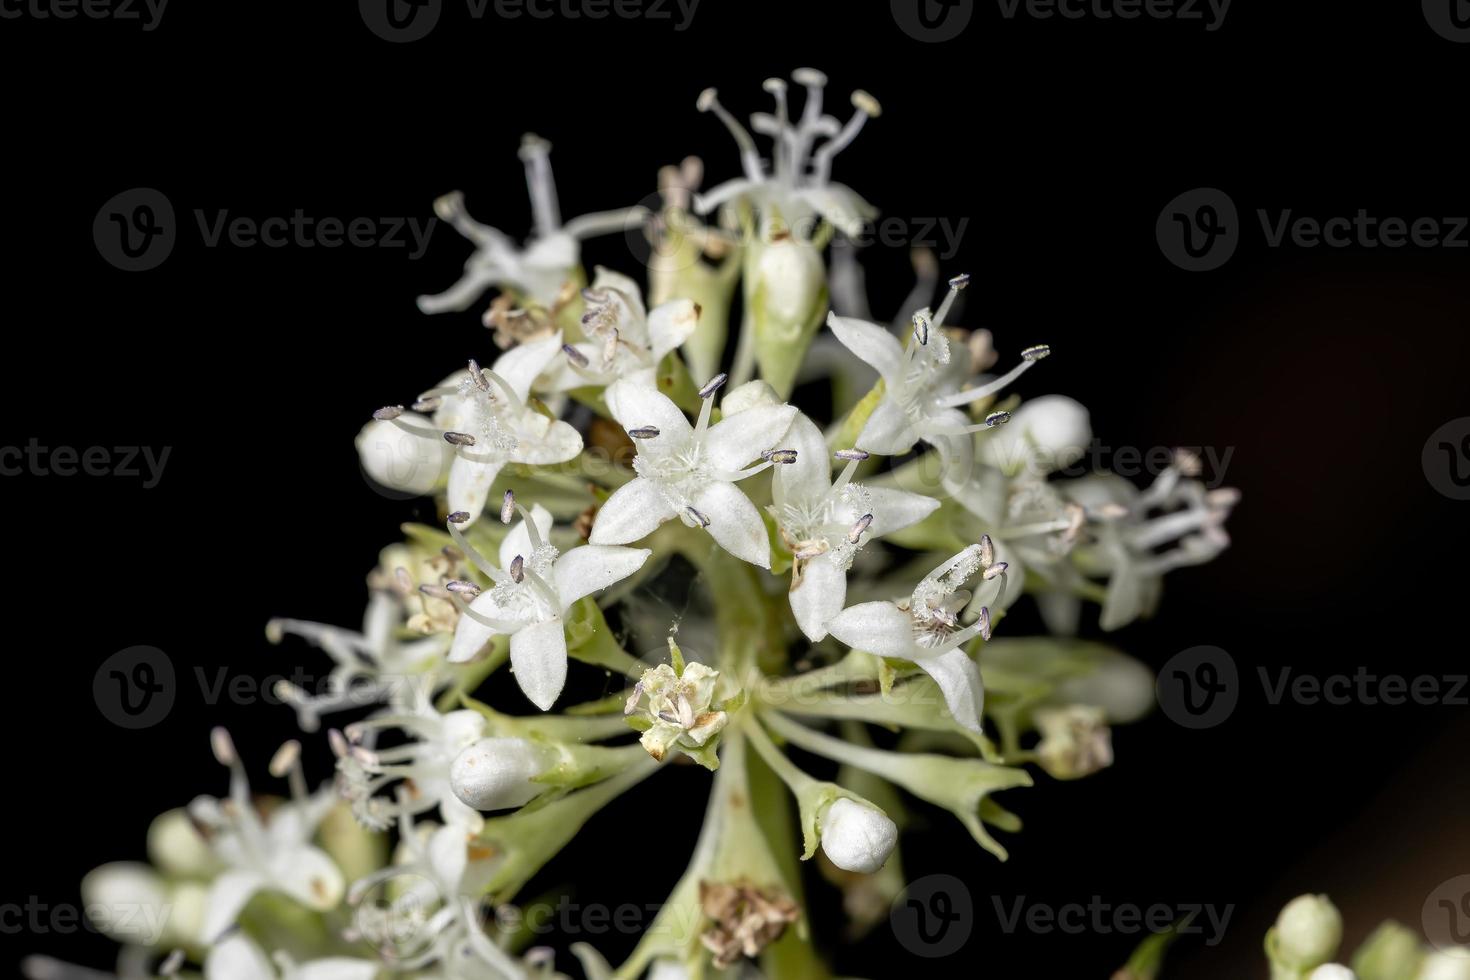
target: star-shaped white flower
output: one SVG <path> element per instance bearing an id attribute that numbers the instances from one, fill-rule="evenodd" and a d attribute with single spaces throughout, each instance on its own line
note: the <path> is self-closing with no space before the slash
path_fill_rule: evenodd
<path id="1" fill-rule="evenodd" d="M 299 963 L 285 951 L 277 951 L 272 958 L 244 932 L 236 932 L 224 938 L 209 950 L 204 967 L 204 980 L 373 980 L 384 967 L 379 961 L 345 957 L 330 957 Z"/>
<path id="2" fill-rule="evenodd" d="M 852 189 L 830 180 L 831 160 L 855 138 L 868 119 L 880 115 L 880 106 L 873 97 L 859 90 L 851 96 L 855 112 L 845 126 L 822 111 L 826 76 L 814 69 L 799 69 L 792 78 L 807 89 L 800 118 L 794 121 L 788 115 L 786 82 L 768 78 L 763 87 L 776 98 L 776 114 L 758 113 L 751 116 L 752 128 L 774 140 L 773 171 L 768 174 L 750 133 L 719 103 L 715 89 L 704 90 L 697 103 L 701 112 L 713 112 L 733 135 L 740 150 L 744 176 L 694 196 L 696 210 L 703 215 L 732 200 L 743 199 L 753 204 L 767 221 L 777 213 L 788 228 L 802 229 L 804 239 L 812 238 L 811 218 L 818 215 L 851 238 L 860 235 L 864 222 L 877 212 Z M 815 147 L 818 139 L 826 141 Z"/>
<path id="3" fill-rule="evenodd" d="M 476 246 L 460 280 L 442 294 L 420 296 L 417 305 L 426 314 L 468 309 L 489 287 L 511 287 L 531 302 L 550 308 L 578 265 L 581 239 L 627 229 L 640 212 L 640 208 L 589 214 L 562 224 L 549 158 L 550 144 L 532 134 L 523 138 L 520 155 L 524 163 L 535 225 L 534 234 L 522 250 L 509 236 L 468 216 L 460 192 L 449 193 L 435 202 L 436 214 Z"/>
<path id="4" fill-rule="evenodd" d="M 455 456 L 449 467 L 447 495 L 449 510 L 466 513 L 470 522 L 482 513 L 491 485 L 504 465 L 511 462 L 533 465 L 547 465 L 568 461 L 582 451 L 582 436 L 568 423 L 549 417 L 528 403 L 532 384 L 562 350 L 561 333 L 519 346 L 500 356 L 490 370 L 470 360 L 468 372 L 451 375 L 441 386 L 423 394 L 413 408 L 434 411 L 432 425 L 423 416 L 392 406 L 375 412 L 376 423 L 388 423 L 419 439 L 442 440 L 455 448 Z"/>
<path id="5" fill-rule="evenodd" d="M 689 299 L 673 299 L 647 312 L 638 285 L 629 277 L 598 267 L 592 286 L 582 292 L 588 308 L 580 323 L 588 340 L 562 348 L 566 358 L 552 365 L 542 383 L 548 391 L 562 391 L 583 387 L 603 387 L 624 378 L 652 386 L 656 368 L 666 355 L 684 343 L 692 335 L 699 322 L 700 308 Z"/>
<path id="6" fill-rule="evenodd" d="M 994 561 L 993 546 L 987 537 L 935 568 L 920 582 L 911 595 L 898 600 L 866 602 L 845 609 L 828 624 L 829 633 L 848 646 L 884 657 L 913 661 L 936 681 L 955 720 L 975 732 L 982 731 L 980 720 L 984 690 L 978 666 L 962 647 L 979 634 L 989 640 L 990 622 L 988 608 L 982 607 L 977 621 L 961 627 L 959 615 L 970 603 L 973 595 L 963 586 L 979 572 L 984 581 L 1000 580 L 999 590 L 1004 590 L 1005 563 Z"/>
<path id="7" fill-rule="evenodd" d="M 980 423 L 973 423 L 961 408 L 1000 392 L 1051 350 L 1043 344 L 1025 349 L 1019 365 L 999 378 L 971 378 L 969 356 L 951 356 L 950 343 L 941 328 L 958 294 L 968 283 L 967 275 L 950 280 L 950 290 L 936 314 L 926 309 L 914 314 L 912 335 L 904 348 L 888 330 L 871 322 L 829 314 L 828 324 L 840 342 L 879 373 L 885 384 L 883 397 L 872 412 L 858 438 L 859 448 L 889 456 L 908 452 L 921 440 L 937 447 L 948 457 L 947 476 L 962 482 L 969 477 L 973 458 L 972 433 L 990 429 L 1009 420 L 1007 413 L 993 413 Z"/>
<path id="8" fill-rule="evenodd" d="M 216 728 L 210 737 L 216 759 L 230 770 L 230 793 L 227 802 L 200 796 L 191 803 L 188 811 L 197 824 L 209 828 L 211 848 L 226 867 L 210 885 L 202 934 L 211 941 L 229 929 L 251 898 L 261 892 L 282 893 L 313 910 L 324 911 L 335 907 L 342 898 L 345 886 L 341 873 L 329 855 L 310 843 L 321 821 L 337 801 L 329 786 L 315 794 L 308 794 L 299 767 L 299 746 L 289 742 L 271 763 L 272 774 L 291 776 L 292 799 L 272 810 L 267 820 L 256 809 L 246 774 L 232 741 L 224 729 Z"/>
<path id="9" fill-rule="evenodd" d="M 723 374 L 700 389 L 703 402 L 697 423 L 692 426 L 674 402 L 656 390 L 623 380 L 607 388 L 605 398 L 611 413 L 639 446 L 633 465 L 638 476 L 613 493 L 600 509 L 590 535 L 592 544 L 622 544 L 639 540 L 676 516 L 690 527 L 704 527 L 725 550 L 746 561 L 769 569 L 770 553 L 766 527 L 756 507 L 735 484 L 777 463 L 790 463 L 797 454 L 778 449 L 798 411 L 790 405 L 756 405 L 725 417 L 717 424 L 710 426 L 714 395 L 726 378 Z M 764 462 L 746 468 L 764 455 Z"/>
<path id="10" fill-rule="evenodd" d="M 276 618 L 267 623 L 267 638 L 277 644 L 287 635 L 297 635 L 327 653 L 335 661 L 323 691 L 315 695 L 283 679 L 274 692 L 283 701 L 295 709 L 301 730 L 314 733 L 320 726 L 320 715 L 388 700 L 407 701 L 402 695 L 405 684 L 421 684 L 433 690 L 437 683 L 432 668 L 448 647 L 448 634 L 438 634 L 402 642 L 395 633 L 401 624 L 402 610 L 396 597 L 385 591 L 373 591 L 360 632 L 313 622 Z"/>
<path id="11" fill-rule="evenodd" d="M 651 554 L 649 550 L 593 544 L 570 549 L 563 555 L 549 542 L 553 516 L 538 504 L 529 513 L 508 498 L 502 516 L 509 518 L 512 508 L 520 511 L 522 519 L 501 542 L 498 568 L 474 551 L 455 525 L 463 522 L 463 514 L 451 514 L 450 530 L 461 548 L 494 583 L 494 587 L 477 595 L 458 624 L 449 655 L 450 663 L 471 660 L 491 637 L 501 633 L 510 636 L 510 658 L 515 677 L 525 695 L 542 710 L 549 710 L 564 686 L 567 672 L 567 650 L 563 618 L 574 603 L 631 575 L 640 568 Z"/>
<path id="12" fill-rule="evenodd" d="M 848 463 L 836 480 L 832 479 L 826 443 L 818 427 L 804 416 L 797 416 L 786 439 L 798 455 L 794 464 L 778 467 L 773 476 L 773 504 L 771 508 L 783 538 L 795 556 L 789 600 L 798 625 L 813 643 L 827 636 L 827 625 L 846 605 L 847 573 L 856 555 L 870 539 L 916 524 L 939 507 L 938 499 L 891 488 L 867 487 L 851 482 L 859 462 L 868 455 L 857 450 L 838 453 Z"/>

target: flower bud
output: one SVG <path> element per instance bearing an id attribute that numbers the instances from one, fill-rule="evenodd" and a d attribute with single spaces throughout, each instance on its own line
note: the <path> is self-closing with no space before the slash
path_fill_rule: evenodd
<path id="1" fill-rule="evenodd" d="M 1419 969 L 1418 973 L 1414 975 L 1414 980 L 1470 980 L 1470 949 L 1458 948 L 1433 952 L 1426 956 Z"/>
<path id="2" fill-rule="evenodd" d="M 147 835 L 147 852 L 151 863 L 167 875 L 179 877 L 209 877 L 217 870 L 218 860 L 184 809 L 178 808 L 163 813 L 151 822 Z"/>
<path id="3" fill-rule="evenodd" d="M 752 332 L 749 338 L 760 373 L 782 397 L 789 395 L 801 364 L 826 310 L 826 274 L 820 250 L 814 245 L 789 235 L 752 250 L 747 272 L 746 317 L 742 330 Z"/>
<path id="4" fill-rule="evenodd" d="M 1422 943 L 1418 935 L 1412 930 L 1398 922 L 1385 921 L 1358 947 L 1350 963 L 1360 980 L 1413 980 L 1424 955 Z"/>
<path id="5" fill-rule="evenodd" d="M 104 865 L 87 874 L 80 885 L 86 913 L 98 930 L 116 940 L 132 945 L 153 946 L 162 939 L 163 919 L 167 913 L 169 904 L 166 884 L 151 867 L 139 863 L 119 862 Z"/>
<path id="6" fill-rule="evenodd" d="M 986 434 L 979 446 L 981 460 L 1012 474 L 1028 468 L 1038 473 L 1056 472 L 1076 462 L 1083 454 L 1092 437 L 1088 410 L 1078 402 L 1062 395 L 1047 395 L 1026 401 L 1013 413 L 1009 422 Z"/>
<path id="7" fill-rule="evenodd" d="M 1330 961 L 1336 952 L 1342 936 L 1342 918 L 1334 905 L 1324 895 L 1303 895 L 1289 902 L 1283 909 L 1267 938 L 1267 950 L 1273 962 L 1290 969 L 1309 970 Z"/>
<path id="8" fill-rule="evenodd" d="M 831 802 L 821 820 L 820 838 L 823 851 L 832 863 L 843 870 L 871 874 L 881 869 L 894 849 L 897 841 L 897 825 L 876 808 L 844 797 Z"/>
<path id="9" fill-rule="evenodd" d="M 489 811 L 520 807 L 540 794 L 546 787 L 531 780 L 546 770 L 553 760 L 551 751 L 524 739 L 504 737 L 491 737 L 481 739 L 460 752 L 450 766 L 450 787 L 457 798 L 476 810 Z"/>
<path id="10" fill-rule="evenodd" d="M 1315 969 L 1308 976 L 1308 980 L 1358 980 L 1355 973 L 1347 967 L 1337 964 L 1325 964 Z"/>
<path id="11" fill-rule="evenodd" d="M 371 479 L 388 489 L 420 495 L 428 494 L 434 489 L 451 460 L 453 449 L 441 438 L 432 438 L 409 431 L 391 421 L 373 420 L 363 427 L 356 439 L 360 462 L 364 470 Z M 421 420 L 417 425 L 428 427 L 428 420 Z"/>
<path id="12" fill-rule="evenodd" d="M 773 388 L 763 380 L 753 380 L 737 387 L 730 391 L 721 399 L 720 406 L 723 417 L 728 417 L 751 408 L 761 406 L 779 406 L 783 402 Z"/>

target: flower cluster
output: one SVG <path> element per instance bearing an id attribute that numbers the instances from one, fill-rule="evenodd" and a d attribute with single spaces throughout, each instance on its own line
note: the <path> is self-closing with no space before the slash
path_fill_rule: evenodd
<path id="1" fill-rule="evenodd" d="M 831 311 L 866 309 L 849 244 L 873 208 L 831 177 L 833 161 L 880 108 L 860 91 L 845 123 L 823 111 L 824 76 L 802 69 L 803 107 L 792 112 L 785 81 L 766 82 L 776 110 L 752 116 L 750 129 L 773 140 L 771 160 L 709 90 L 697 102 L 735 134 L 743 175 L 702 195 L 697 159 L 659 173 L 663 206 L 560 220 L 546 142 L 529 136 L 522 146 L 536 227 L 525 247 L 469 216 L 459 193 L 440 198 L 435 209 L 476 247 L 460 282 L 418 303 L 425 314 L 470 310 L 490 288 L 484 341 L 445 360 L 465 366 L 402 402 L 377 409 L 356 439 L 364 472 L 395 492 L 432 498 L 440 523 L 408 526 L 368 579 L 371 596 L 361 632 L 281 618 L 267 628 L 272 643 L 297 637 L 328 654 L 334 666 L 324 690 L 280 689 L 306 733 L 328 716 L 357 712 L 326 732 L 336 778 L 311 790 L 292 741 L 270 766 L 291 785 L 285 801 L 253 796 L 230 738 L 216 732 L 213 752 L 230 773 L 230 795 L 161 816 L 150 841 L 153 866 L 105 866 L 87 881 L 100 909 L 135 902 L 161 910 L 157 930 L 113 933 L 125 944 L 120 976 L 201 970 L 208 978 L 556 977 L 554 960 L 484 914 L 515 899 L 607 803 L 669 766 L 693 761 L 713 773 L 707 805 L 660 797 L 657 821 L 702 819 L 699 842 L 657 920 L 615 975 L 594 950 L 576 948 L 588 976 L 670 978 L 759 969 L 778 977 L 819 975 L 796 859 L 810 859 L 842 886 L 855 927 L 871 926 L 902 887 L 896 848 L 916 805 L 946 808 L 994 856 L 1020 821 L 994 797 L 1032 784 L 1032 765 L 1060 779 L 1079 779 L 1113 763 L 1111 727 L 1140 716 L 1152 690 L 1148 670 L 1107 646 L 1075 638 L 1090 602 L 1107 630 L 1151 612 L 1163 573 L 1219 554 L 1235 493 L 1204 488 L 1187 453 L 1145 490 L 1104 474 L 1065 478 L 1058 472 L 1091 437 L 1088 412 L 1071 399 L 1010 393 L 1052 351 L 1026 337 L 1001 375 L 990 332 L 955 328 L 969 278 L 958 274 L 932 310 L 933 257 L 917 256 L 921 296 L 889 326 Z M 598 268 L 587 286 L 578 243 L 595 234 L 633 227 L 657 242 L 647 289 L 620 271 Z M 1029 595 L 1055 636 L 1004 637 L 1002 618 Z M 737 287 L 745 310 L 729 364 L 722 358 Z M 70 976 L 52 961 L 33 961 L 32 976 Z M 801 840 L 773 832 L 785 811 Z"/>

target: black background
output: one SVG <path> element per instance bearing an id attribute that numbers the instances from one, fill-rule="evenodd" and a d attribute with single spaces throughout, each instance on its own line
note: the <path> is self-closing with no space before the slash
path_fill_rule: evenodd
<path id="1" fill-rule="evenodd" d="M 1414 925 L 1432 887 L 1469 869 L 1464 708 L 1268 704 L 1254 675 L 1258 664 L 1314 672 L 1464 673 L 1462 557 L 1467 506 L 1435 493 L 1421 470 L 1420 447 L 1441 423 L 1468 414 L 1465 248 L 1267 248 L 1254 212 L 1417 218 L 1465 215 L 1462 91 L 1470 50 L 1435 35 L 1418 6 L 1236 2 L 1217 32 L 1197 21 L 1004 18 L 987 2 L 957 40 L 925 45 L 899 30 L 886 5 L 703 1 L 687 32 L 664 20 L 472 20 L 453 2 L 429 39 L 395 46 L 368 33 L 354 5 L 173 4 L 155 32 L 113 21 L 0 20 L 8 182 L 3 226 L 6 344 L 0 444 L 172 446 L 157 489 L 118 478 L 4 478 L 8 567 L 6 902 L 76 903 L 79 877 L 101 861 L 139 858 L 152 815 L 225 784 L 206 747 L 209 724 L 228 724 L 262 784 L 267 756 L 294 728 L 285 708 L 200 703 L 192 669 L 226 664 L 249 677 L 322 663 L 297 647 L 269 648 L 261 629 L 273 614 L 352 624 L 361 616 L 364 575 L 403 519 L 432 517 L 427 504 L 378 496 L 359 473 L 351 438 L 372 408 L 402 399 L 492 346 L 472 314 L 426 319 L 412 300 L 455 279 L 469 246 L 443 227 L 420 262 L 395 249 L 204 248 L 191 214 L 428 217 L 434 196 L 460 187 L 477 217 L 520 236 L 531 222 L 516 145 L 528 129 L 552 139 L 564 216 L 628 204 L 652 192 L 656 167 L 699 152 L 715 181 L 738 172 L 730 139 L 693 101 L 710 84 L 739 115 L 768 107 L 760 79 L 809 64 L 827 71 L 840 116 L 851 88 L 872 91 L 886 111 L 836 163 L 835 175 L 894 217 L 970 219 L 950 272 L 974 274 L 963 322 L 993 329 L 1003 353 L 1044 340 L 1057 354 L 1025 379 L 1020 393 L 1066 392 L 1085 402 L 1106 445 L 1233 448 L 1227 480 L 1245 494 L 1230 526 L 1236 546 L 1214 565 L 1171 575 L 1162 614 L 1113 638 L 1154 667 L 1197 643 L 1227 648 L 1245 678 L 1240 706 L 1225 725 L 1191 733 L 1158 716 L 1116 733 L 1117 767 L 1087 782 L 1042 785 L 1006 801 L 1028 821 L 1004 866 L 979 851 L 944 812 L 904 843 L 908 874 L 959 873 L 976 901 L 975 935 L 961 955 L 927 964 L 908 957 L 884 928 L 861 946 L 832 949 L 839 972 L 880 977 L 919 967 L 941 976 L 1108 976 L 1139 936 L 1002 933 L 992 901 L 1236 905 L 1222 948 L 1181 943 L 1174 976 L 1264 976 L 1258 943 L 1282 901 L 1305 890 L 1331 891 L 1359 937 L 1388 914 Z M 575 881 L 582 901 L 654 903 L 672 886 L 703 810 L 703 776 L 682 770 L 619 801 L 541 879 L 548 888 Z M 1191 275 L 1167 263 L 1155 239 L 1155 218 L 1174 195 L 1202 185 L 1225 189 L 1242 213 L 1243 243 L 1223 269 Z M 180 216 L 180 242 L 160 269 L 128 275 L 104 263 L 92 241 L 92 218 L 111 195 L 139 185 L 163 190 Z M 93 671 L 113 652 L 138 643 L 164 649 L 181 675 L 179 701 L 165 722 L 136 733 L 109 724 L 91 697 Z M 95 936 L 8 931 L 0 957 L 39 951 L 105 964 L 111 944 Z M 889 314 L 910 286 L 905 249 L 874 247 L 865 258 L 880 314 Z M 640 272 L 618 236 L 590 244 L 583 259 Z M 634 938 L 586 936 L 617 957 Z M 653 833 L 671 833 L 659 859 L 644 858 Z M 313 772 L 326 776 L 328 754 L 312 745 Z"/>

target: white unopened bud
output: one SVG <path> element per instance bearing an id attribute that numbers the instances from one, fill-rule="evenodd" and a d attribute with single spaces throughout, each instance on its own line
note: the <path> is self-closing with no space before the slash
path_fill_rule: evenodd
<path id="1" fill-rule="evenodd" d="M 217 868 L 218 860 L 184 808 L 169 810 L 154 819 L 147 832 L 147 851 L 151 863 L 172 877 L 207 877 Z"/>
<path id="2" fill-rule="evenodd" d="M 371 479 L 389 489 L 421 495 L 430 493 L 435 487 L 453 455 L 453 448 L 436 436 L 421 435 L 393 421 L 373 420 L 363 427 L 356 439 L 361 465 Z M 429 427 L 425 420 L 414 424 Z"/>
<path id="3" fill-rule="evenodd" d="M 730 390 L 722 399 L 720 405 L 723 416 L 728 417 L 756 406 L 777 406 L 783 403 L 773 388 L 763 380 L 753 380 Z"/>
<path id="4" fill-rule="evenodd" d="M 898 833 L 896 824 L 877 809 L 846 798 L 839 798 L 829 805 L 820 821 L 820 837 L 822 850 L 833 864 L 844 870 L 869 874 L 881 869 L 894 849 Z"/>
<path id="5" fill-rule="evenodd" d="M 150 946 L 160 941 L 164 915 L 168 907 L 168 894 L 164 880 L 150 867 L 141 863 L 121 862 L 101 866 L 86 875 L 81 884 L 81 893 L 88 917 L 98 930 L 112 938 L 135 945 Z"/>
<path id="6" fill-rule="evenodd" d="M 1357 980 L 1356 974 L 1349 968 L 1338 964 L 1326 964 L 1317 968 L 1308 976 L 1307 980 Z"/>
<path id="7" fill-rule="evenodd" d="M 1414 976 L 1414 980 L 1470 980 L 1470 948 L 1459 948 L 1432 952 L 1427 955 L 1421 964 L 1419 970 Z"/>
<path id="8" fill-rule="evenodd" d="M 478 811 L 492 811 L 522 806 L 548 787 L 532 780 L 546 770 L 553 761 L 551 750 L 523 739 L 504 737 L 490 737 L 481 739 L 461 751 L 450 766 L 450 787 L 457 798 Z"/>
<path id="9" fill-rule="evenodd" d="M 1092 438 L 1089 413 L 1079 402 L 1062 395 L 1046 395 L 1026 401 L 1011 414 L 1009 422 L 986 434 L 979 445 L 982 461 L 1009 472 L 1029 468 L 1039 473 L 1057 472 L 1081 458 Z"/>
<path id="10" fill-rule="evenodd" d="M 1309 894 L 1298 897 L 1287 904 L 1280 914 L 1268 940 L 1268 947 L 1273 960 L 1284 966 L 1300 970 L 1308 970 L 1329 962 L 1335 954 L 1342 937 L 1342 920 L 1339 912 L 1326 896 Z"/>

